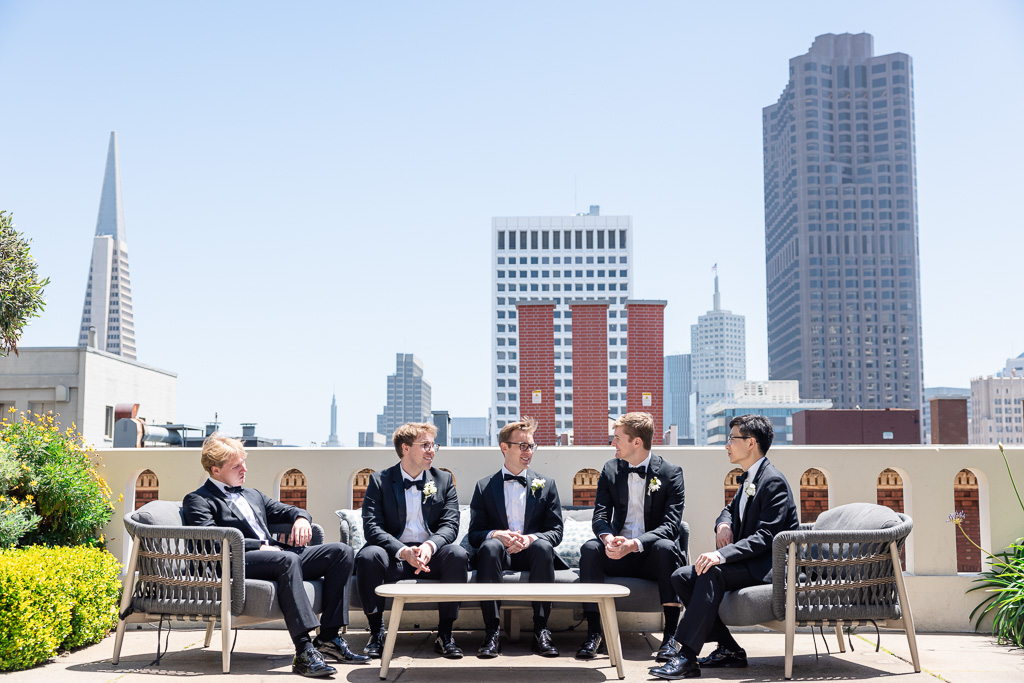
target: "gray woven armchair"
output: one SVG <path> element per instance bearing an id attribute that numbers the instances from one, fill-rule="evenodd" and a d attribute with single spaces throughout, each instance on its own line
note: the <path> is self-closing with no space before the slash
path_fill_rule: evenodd
<path id="1" fill-rule="evenodd" d="M 841 627 L 873 622 L 880 627 L 900 629 L 906 632 L 915 671 L 921 671 L 912 615 L 900 564 L 900 553 L 914 525 L 911 518 L 881 506 L 864 503 L 854 503 L 823 512 L 812 526 L 805 524 L 798 530 L 779 533 L 773 541 L 773 582 L 769 585 L 754 586 L 727 593 L 719 612 L 726 625 L 742 626 L 759 624 L 786 633 L 785 678 L 791 679 L 796 626 L 835 627 L 841 653 L 845 651 Z"/>
<path id="2" fill-rule="evenodd" d="M 277 599 L 275 582 L 245 578 L 243 538 L 238 529 L 219 527 L 188 527 L 184 525 L 180 501 L 153 501 L 124 516 L 125 529 L 134 541 L 124 580 L 114 647 L 113 664 L 118 664 L 126 624 L 158 622 L 162 620 L 203 622 L 207 624 L 205 646 L 210 647 L 216 622 L 221 622 L 223 672 L 230 672 L 230 633 L 233 628 L 283 618 Z M 322 580 L 304 582 L 305 591 L 316 613 L 321 612 Z M 320 525 L 313 524 L 312 545 L 323 544 L 324 532 Z M 270 525 L 271 534 L 283 534 L 291 530 L 290 526 Z"/>

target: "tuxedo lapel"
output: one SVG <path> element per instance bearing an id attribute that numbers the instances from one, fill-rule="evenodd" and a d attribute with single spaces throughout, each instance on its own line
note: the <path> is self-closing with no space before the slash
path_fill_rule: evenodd
<path id="1" fill-rule="evenodd" d="M 755 500 L 759 492 L 759 484 L 766 470 L 770 463 L 766 458 L 761 464 L 753 478 L 744 484 L 739 491 L 737 495 L 746 495 L 743 490 L 749 483 L 753 483 L 755 490 L 755 494 L 747 500 L 746 508 L 745 508 L 741 526 L 741 532 L 743 536 L 749 535 L 749 529 L 752 529 L 758 521 L 758 515 L 753 514 Z M 739 508 L 737 505 L 737 514 Z"/>
<path id="2" fill-rule="evenodd" d="M 420 498 L 421 512 L 425 525 L 430 533 L 434 533 L 432 527 L 431 529 L 429 512 L 437 497 L 439 490 L 437 483 L 431 475 L 431 470 L 429 469 L 424 471 L 423 477 L 424 483 L 424 491 L 420 492 Z M 424 494 L 430 482 L 434 484 L 435 492 L 429 496 Z"/>
<path id="3" fill-rule="evenodd" d="M 508 529 L 509 525 L 507 517 L 504 490 L 503 472 L 499 471 L 492 478 L 488 488 L 490 495 L 491 503 L 494 507 L 495 515 L 494 529 Z"/>
<path id="4" fill-rule="evenodd" d="M 262 531 L 266 534 L 267 538 L 273 538 L 272 534 L 270 533 L 266 518 L 266 512 L 262 500 L 253 489 L 243 488 L 240 494 L 246 501 L 249 505 L 257 522 L 260 526 Z M 254 533 L 258 530 L 253 529 Z"/>
<path id="5" fill-rule="evenodd" d="M 617 461 L 616 484 L 622 524 L 624 525 L 628 509 L 629 498 L 628 481 L 629 473 L 628 471 L 629 463 L 624 460 Z"/>
<path id="6" fill-rule="evenodd" d="M 523 471 L 522 475 L 526 477 L 527 486 L 526 487 L 526 499 L 523 528 L 525 534 L 530 527 L 530 521 L 536 508 L 538 497 L 543 494 L 543 489 L 539 489 L 536 496 L 529 485 L 536 476 L 536 475 L 528 469 Z"/>
<path id="7" fill-rule="evenodd" d="M 652 456 L 648 467 L 644 484 L 643 499 L 644 517 L 645 529 L 652 529 L 659 526 L 651 521 L 651 516 L 653 494 L 650 489 L 652 477 L 653 479 L 660 470 L 661 458 L 658 456 Z"/>
<path id="8" fill-rule="evenodd" d="M 399 530 L 399 535 L 406 525 L 407 519 L 407 511 L 404 484 L 404 479 L 400 464 L 393 467 L 391 471 L 392 479 L 391 486 L 393 494 L 395 498 L 395 508 L 397 512 L 396 526 Z"/>

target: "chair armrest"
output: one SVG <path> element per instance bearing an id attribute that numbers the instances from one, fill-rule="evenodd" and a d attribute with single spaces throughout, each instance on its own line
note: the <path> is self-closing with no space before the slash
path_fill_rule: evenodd
<path id="1" fill-rule="evenodd" d="M 135 566 L 127 567 L 127 573 L 138 572 L 132 603 L 133 608 L 150 613 L 159 612 L 181 614 L 219 614 L 221 597 L 220 587 L 222 547 L 226 543 L 230 551 L 231 613 L 238 616 L 244 610 L 245 596 L 245 566 L 243 537 L 237 529 L 224 527 L 197 527 L 146 525 L 134 522 L 126 516 L 125 524 L 138 549 Z"/>
<path id="2" fill-rule="evenodd" d="M 901 514 L 902 523 L 889 528 L 858 530 L 825 530 L 803 529 L 781 532 L 773 540 L 772 600 L 774 616 L 781 620 L 785 618 L 786 591 L 791 588 L 806 597 L 798 600 L 798 611 L 812 601 L 814 589 L 833 590 L 840 586 L 851 591 L 861 587 L 892 582 L 894 561 L 890 545 L 894 541 L 900 548 L 912 530 L 913 523 L 909 517 Z M 797 585 L 792 587 L 786 586 L 790 545 L 796 543 Z"/>
<path id="3" fill-rule="evenodd" d="M 280 540 L 282 536 L 286 537 L 290 534 L 293 524 L 282 523 L 280 524 L 270 524 L 269 529 L 272 535 Z M 323 527 L 316 523 L 311 523 L 312 533 L 312 537 L 309 545 L 314 546 L 323 544 L 325 539 L 325 533 Z"/>

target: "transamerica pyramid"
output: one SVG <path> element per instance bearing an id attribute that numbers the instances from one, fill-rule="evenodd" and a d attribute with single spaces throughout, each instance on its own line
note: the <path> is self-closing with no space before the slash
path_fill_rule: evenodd
<path id="1" fill-rule="evenodd" d="M 128 255 L 119 168 L 117 132 L 111 132 L 110 140 L 93 246 L 90 270 L 85 296 L 78 347 L 89 346 L 89 329 L 95 327 L 97 349 L 135 360 L 136 350 Z"/>

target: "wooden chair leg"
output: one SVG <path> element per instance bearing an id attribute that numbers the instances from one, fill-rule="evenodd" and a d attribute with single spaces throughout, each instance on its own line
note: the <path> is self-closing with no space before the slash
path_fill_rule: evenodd
<path id="1" fill-rule="evenodd" d="M 204 647 L 209 648 L 211 644 L 213 635 L 215 628 L 215 620 L 211 619 L 208 623 L 206 631 Z"/>
<path id="2" fill-rule="evenodd" d="M 916 639 L 916 632 L 911 608 L 907 594 L 896 542 L 892 541 L 890 545 L 890 552 L 893 564 L 896 585 L 901 607 L 903 624 L 907 637 L 915 672 L 919 673 L 921 669 Z"/>
<path id="3" fill-rule="evenodd" d="M 231 625 L 231 596 L 230 573 L 227 569 L 231 566 L 230 561 L 230 547 L 228 543 L 222 543 L 222 567 L 221 602 L 222 655 L 222 667 L 224 673 L 230 673 L 230 661 L 231 651 L 230 647 Z"/>
<path id="4" fill-rule="evenodd" d="M 835 625 L 835 632 L 837 637 L 839 649 L 840 654 L 846 652 L 846 645 L 843 636 L 842 621 L 837 621 Z"/>
<path id="5" fill-rule="evenodd" d="M 111 664 L 118 664 L 126 626 L 126 622 L 120 615 L 125 613 L 130 605 L 134 590 L 139 550 L 139 544 L 137 540 L 132 543 L 132 549 L 123 584 L 122 596 L 119 607 L 119 617 L 115 637 L 114 651 Z"/>
<path id="6" fill-rule="evenodd" d="M 796 542 L 789 544 L 788 553 L 787 582 L 786 590 L 785 639 L 785 664 L 784 677 L 789 681 L 792 677 L 794 644 L 796 624 L 796 553 Z"/>

